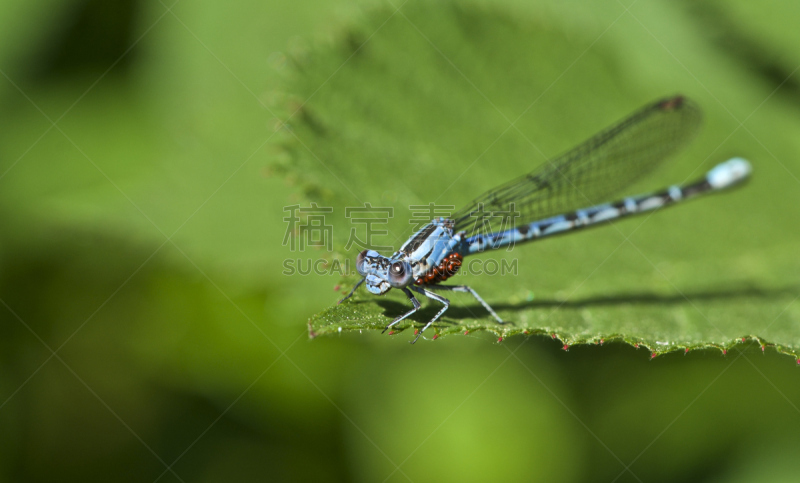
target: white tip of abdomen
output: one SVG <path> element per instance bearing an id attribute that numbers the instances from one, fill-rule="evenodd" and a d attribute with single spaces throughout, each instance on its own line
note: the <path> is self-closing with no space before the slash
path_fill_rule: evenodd
<path id="1" fill-rule="evenodd" d="M 725 188 L 733 185 L 745 179 L 750 175 L 752 168 L 749 162 L 742 158 L 736 157 L 717 165 L 708 172 L 706 178 L 710 185 L 715 189 Z"/>

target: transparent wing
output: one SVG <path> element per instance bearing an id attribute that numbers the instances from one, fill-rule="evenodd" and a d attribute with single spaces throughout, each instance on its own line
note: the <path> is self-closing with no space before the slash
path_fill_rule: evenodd
<path id="1" fill-rule="evenodd" d="M 680 149 L 694 137 L 702 121 L 702 112 L 690 101 L 681 95 L 655 102 L 528 174 L 489 191 L 453 215 L 456 231 L 466 231 L 470 234 L 509 228 L 507 220 L 512 220 L 512 227 L 610 201 L 611 196 L 650 172 L 662 161 Z"/>

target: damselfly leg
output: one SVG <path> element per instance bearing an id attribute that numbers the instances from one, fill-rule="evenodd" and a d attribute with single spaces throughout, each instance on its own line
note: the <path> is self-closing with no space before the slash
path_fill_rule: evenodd
<path id="1" fill-rule="evenodd" d="M 360 285 L 364 283 L 365 279 L 363 278 L 356 283 L 352 289 L 349 294 L 339 301 L 337 304 L 340 304 L 352 296 Z"/>
<path id="2" fill-rule="evenodd" d="M 429 327 L 449 308 L 450 304 L 449 300 L 439 295 L 417 286 L 412 285 L 411 289 L 443 304 L 444 306 L 419 332 L 416 338 L 410 344 L 414 344 L 421 336 L 424 331 Z"/>
<path id="3" fill-rule="evenodd" d="M 464 285 L 453 286 L 441 285 L 435 284 L 428 287 L 433 290 L 447 290 L 457 292 L 469 293 L 496 319 L 497 323 L 502 325 L 508 323 L 513 324 L 513 322 L 504 322 L 491 307 L 491 306 L 480 297 L 475 290 L 468 286 Z"/>
<path id="4" fill-rule="evenodd" d="M 402 289 L 412 303 L 413 307 L 410 311 L 394 319 L 391 323 L 386 326 L 382 332 L 383 333 L 390 328 L 414 313 L 422 307 L 420 303 L 406 287 Z"/>

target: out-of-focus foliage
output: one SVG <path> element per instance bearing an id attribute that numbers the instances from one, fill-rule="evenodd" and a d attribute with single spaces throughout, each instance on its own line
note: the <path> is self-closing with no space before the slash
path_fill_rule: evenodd
<path id="1" fill-rule="evenodd" d="M 534 302 L 597 300 L 600 307 L 571 306 L 563 320 L 597 312 L 621 317 L 663 313 L 659 305 L 627 307 L 612 296 L 649 293 L 669 300 L 680 289 L 711 318 L 735 310 L 737 320 L 774 315 L 787 332 L 798 326 L 792 278 L 797 215 L 798 95 L 791 73 L 798 48 L 791 2 L 776 2 L 756 12 L 746 2 L 635 2 L 628 12 L 620 2 L 511 2 L 406 4 L 331 2 L 77 2 L 9 1 L 0 4 L 0 450 L 0 481 L 61 481 L 466 480 L 761 481 L 790 475 L 800 421 L 800 390 L 794 361 L 749 341 L 721 355 L 716 349 L 657 357 L 623 344 L 575 347 L 566 352 L 550 337 L 511 338 L 500 345 L 481 335 L 409 345 L 395 338 L 353 334 L 307 340 L 307 320 L 336 301 L 338 276 L 282 275 L 284 259 L 351 257 L 340 248 L 347 236 L 343 209 L 363 200 L 400 207 L 434 200 L 443 190 L 438 179 L 427 186 L 402 173 L 400 187 L 365 182 L 411 166 L 426 176 L 470 162 L 536 98 L 542 96 L 518 125 L 548 156 L 554 155 L 648 100 L 677 91 L 694 97 L 707 111 L 705 133 L 684 156 L 658 174 L 658 179 L 679 180 L 729 154 L 751 157 L 758 175 L 746 189 L 661 213 L 639 229 L 636 221 L 617 225 L 657 268 L 610 227 L 529 247 L 519 261 L 539 274 L 535 286 L 486 293 L 512 310 L 534 293 Z M 457 205 L 542 156 L 512 130 L 448 191 Z M 313 202 L 333 207 L 337 252 L 289 252 L 283 206 Z M 296 119 L 286 130 L 280 121 L 302 103 L 333 131 L 354 136 L 334 143 Z M 747 292 L 717 307 L 696 294 Z M 499 113 L 436 51 L 437 47 L 499 107 Z M 399 207 L 390 228 L 400 239 L 411 230 Z M 401 299 L 390 299 L 374 313 L 376 321 L 400 309 Z M 358 105 L 355 93 L 377 100 L 384 80 L 388 104 Z M 386 74 L 418 54 L 418 69 Z M 421 88 L 419 74 L 429 74 L 430 92 Z M 342 66 L 354 44 L 364 49 Z M 531 46 L 506 44 L 520 38 L 536 41 Z M 366 153 L 385 156 L 364 164 Z M 602 269 L 592 271 L 619 245 Z M 534 304 L 525 311 L 550 313 Z M 420 119 L 427 98 L 433 107 Z"/>

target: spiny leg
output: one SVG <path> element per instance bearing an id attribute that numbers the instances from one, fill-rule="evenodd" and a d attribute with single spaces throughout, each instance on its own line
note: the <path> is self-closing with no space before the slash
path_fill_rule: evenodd
<path id="1" fill-rule="evenodd" d="M 366 278 L 363 278 L 357 282 L 354 286 L 350 293 L 338 302 L 337 305 L 340 304 L 352 296 L 356 290 L 360 285 L 364 283 L 365 279 Z"/>
<path id="2" fill-rule="evenodd" d="M 414 340 L 409 343 L 414 344 L 421 336 L 424 331 L 431 325 L 448 309 L 450 304 L 449 300 L 434 293 L 419 287 L 415 286 L 410 286 L 413 290 L 426 296 L 443 304 L 444 306 L 419 332 Z"/>
<path id="3" fill-rule="evenodd" d="M 514 324 L 511 322 L 504 322 L 489 305 L 479 296 L 475 290 L 468 286 L 464 285 L 455 286 L 439 285 L 431 285 L 430 288 L 435 290 L 436 289 L 448 290 L 458 292 L 470 293 L 476 300 L 480 302 L 487 311 L 495 318 L 498 323 L 502 325 L 508 323 Z"/>
<path id="4" fill-rule="evenodd" d="M 408 296 L 413 305 L 412 309 L 403 315 L 396 318 L 390 324 L 386 326 L 382 332 L 383 335 L 384 332 L 399 322 L 403 320 L 421 308 L 421 304 L 420 303 L 407 288 L 402 288 L 403 292 Z"/>

